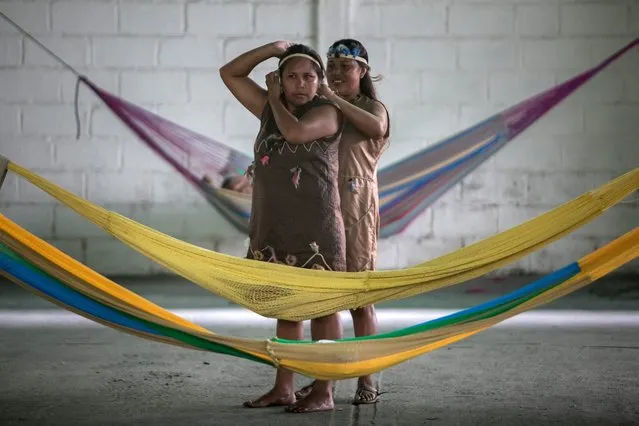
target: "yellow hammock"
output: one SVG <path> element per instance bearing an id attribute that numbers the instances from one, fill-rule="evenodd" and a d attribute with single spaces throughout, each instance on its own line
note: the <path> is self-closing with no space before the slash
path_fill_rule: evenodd
<path id="1" fill-rule="evenodd" d="M 336 272 L 304 269 L 228 256 L 187 243 L 140 224 L 117 213 L 109 211 L 71 193 L 18 165 L 9 161 L 8 169 L 26 179 L 129 246 L 185 278 L 208 290 L 264 316 L 292 320 L 304 320 L 383 301 L 404 298 L 452 285 L 486 274 L 520 258 L 556 240 L 589 222 L 639 188 L 639 167 L 548 212 L 511 229 L 441 257 L 401 270 L 357 272 Z"/>
<path id="2" fill-rule="evenodd" d="M 161 342 L 193 349 L 208 349 L 201 342 L 221 345 L 241 352 L 233 355 L 246 357 L 278 367 L 283 367 L 305 375 L 322 379 L 345 379 L 377 372 L 473 335 L 522 312 L 552 301 L 583 287 L 639 255 L 639 227 L 578 261 L 574 269 L 566 278 L 555 280 L 559 283 L 538 293 L 529 290 L 530 297 L 504 311 L 489 312 L 432 329 L 418 330 L 405 330 L 405 334 L 395 337 L 375 336 L 371 339 L 346 339 L 329 343 L 315 342 L 302 342 L 296 343 L 273 340 L 258 340 L 218 335 L 177 316 L 121 287 L 66 255 L 0 215 L 1 241 L 32 264 L 81 293 L 95 300 L 150 323 L 173 330 L 159 336 L 139 332 L 96 319 L 88 310 L 80 311 L 69 308 L 55 298 L 45 296 L 11 273 L 11 269 L 4 263 L 0 273 L 30 290 L 81 315 L 129 333 Z M 183 333 L 175 338 L 175 331 Z"/>

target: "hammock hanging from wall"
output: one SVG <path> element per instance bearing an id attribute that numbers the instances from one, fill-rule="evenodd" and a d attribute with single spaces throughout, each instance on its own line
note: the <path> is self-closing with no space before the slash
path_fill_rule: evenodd
<path id="1" fill-rule="evenodd" d="M 385 168 L 378 172 L 381 224 L 380 235 L 383 239 L 399 233 L 449 189 L 558 104 L 624 54 L 639 44 L 638 38 L 627 45 L 596 66 L 554 87 L 502 111 L 485 120 Z M 79 80 L 87 85 L 129 129 L 133 131 L 144 143 L 168 162 L 196 188 L 200 191 L 221 214 L 241 232 L 247 233 L 251 206 L 251 195 L 220 188 L 222 180 L 229 174 L 241 175 L 251 162 L 252 158 L 226 145 L 188 129 L 105 91 L 82 75 Z M 211 179 L 212 184 L 204 180 L 205 175 Z"/>
<path id="2" fill-rule="evenodd" d="M 128 246 L 186 279 L 214 293 L 263 316 L 291 320 L 303 320 L 390 300 L 402 299 L 476 278 L 517 260 L 583 226 L 639 188 L 639 167 L 601 186 L 515 227 L 435 259 L 404 269 L 380 271 L 338 272 L 307 269 L 231 256 L 205 249 L 170 236 L 103 208 L 59 187 L 34 173 L 6 159 L 8 170 L 27 180 Z M 46 256 L 48 250 L 30 236 L 19 242 L 37 251 L 40 256 Z M 11 223 L 2 221 L 0 229 L 6 233 L 10 231 Z"/>
<path id="3" fill-rule="evenodd" d="M 639 227 L 579 260 L 535 282 L 497 299 L 443 317 L 410 327 L 379 335 L 327 342 L 291 341 L 276 338 L 259 340 L 219 335 L 181 318 L 107 279 L 30 233 L 0 214 L 0 274 L 30 291 L 70 311 L 107 326 L 144 338 L 186 348 L 230 355 L 277 367 L 283 367 L 308 376 L 323 379 L 346 379 L 374 373 L 471 336 L 520 313 L 548 303 L 585 286 L 637 257 L 639 253 Z"/>

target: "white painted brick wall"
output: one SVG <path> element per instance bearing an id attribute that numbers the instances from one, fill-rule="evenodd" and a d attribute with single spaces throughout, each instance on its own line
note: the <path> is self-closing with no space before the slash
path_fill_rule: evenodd
<path id="1" fill-rule="evenodd" d="M 598 35 L 617 35 L 624 34 L 628 31 L 626 23 L 629 11 L 627 5 L 623 1 L 618 4 L 590 4 L 562 5 L 560 10 L 561 24 L 561 33 L 567 35 L 585 35 L 589 36 Z"/>
<path id="2" fill-rule="evenodd" d="M 20 37 L 14 36 L 7 36 L 9 35 L 0 37 L 0 66 L 15 66 L 20 65 L 22 53 L 22 42 Z"/>
<path id="3" fill-rule="evenodd" d="M 117 67 L 115 68 L 152 67 L 156 64 L 158 41 L 154 38 L 133 38 L 122 36 L 115 37 L 95 37 L 92 42 L 93 62 L 96 66 L 104 68 Z"/>
<path id="4" fill-rule="evenodd" d="M 588 40 L 568 38 L 569 39 L 557 39 L 527 40 L 522 43 L 523 68 L 527 69 L 548 69 L 575 68 L 584 69 L 591 64 L 590 47 Z"/>
<path id="5" fill-rule="evenodd" d="M 183 5 L 177 4 L 167 4 L 149 3 L 145 4 L 131 3 L 122 3 L 119 8 L 119 32 L 124 34 L 137 35 L 141 34 L 158 35 L 180 35 L 184 33 L 185 29 L 185 15 Z"/>
<path id="6" fill-rule="evenodd" d="M 0 69 L 0 92 L 2 95 L 3 102 L 23 102 L 27 103 L 36 102 L 43 102 L 52 103 L 60 100 L 60 85 L 61 75 L 57 71 L 35 70 L 5 69 Z"/>
<path id="7" fill-rule="evenodd" d="M 127 94 L 127 99 L 136 103 L 184 103 L 188 100 L 187 85 L 187 75 L 185 71 L 126 71 L 121 73 L 121 78 L 120 82 L 121 92 Z"/>
<path id="8" fill-rule="evenodd" d="M 184 68 L 217 68 L 224 63 L 221 56 L 221 50 L 216 39 L 204 39 L 186 38 L 184 39 L 177 39 L 163 40 L 160 45 L 158 62 L 161 67 Z"/>
<path id="9" fill-rule="evenodd" d="M 50 5 L 48 1 L 36 2 L 26 2 L 22 0 L 4 0 L 0 3 L 3 12 L 22 27 L 31 33 L 37 35 L 45 35 L 49 33 L 50 29 L 50 17 L 49 13 Z M 0 33 L 5 34 L 19 34 L 14 26 L 4 20 L 0 20 Z"/>
<path id="10" fill-rule="evenodd" d="M 398 39 L 392 43 L 391 62 L 393 69 L 402 70 L 454 70 L 456 66 L 454 44 L 452 41 L 442 40 L 420 39 Z M 370 56 L 372 62 L 372 53 Z"/>
<path id="11" fill-rule="evenodd" d="M 302 38 L 311 36 L 311 31 L 313 24 L 313 4 L 309 1 L 284 1 L 283 4 L 274 4 L 270 3 L 258 4 L 255 7 L 255 32 L 257 35 L 278 37 L 287 36 L 291 37 Z M 283 17 L 287 18 L 283 22 Z"/>
<path id="12" fill-rule="evenodd" d="M 82 67 L 90 64 L 90 42 L 88 38 L 81 36 L 66 36 L 61 38 L 48 36 L 46 37 L 38 37 L 39 40 L 52 51 L 61 57 L 70 65 L 76 67 Z M 24 42 L 24 64 L 40 67 L 48 67 L 61 68 L 60 63 L 54 59 L 41 48 L 34 43 L 30 42 Z"/>
<path id="13" fill-rule="evenodd" d="M 362 39 L 369 51 L 373 73 L 384 75 L 377 88 L 392 117 L 392 141 L 380 164 L 385 166 L 594 65 L 639 34 L 639 7 L 635 1 L 576 0 L 556 2 L 507 0 L 418 2 L 410 0 L 352 0 L 342 7 L 313 1 L 257 0 L 178 2 L 143 0 L 1 0 L 0 9 L 102 88 L 188 127 L 248 152 L 260 124 L 235 101 L 219 79 L 217 67 L 244 51 L 279 38 L 313 44 L 323 54 L 329 41 L 346 35 Z M 88 89 L 79 93 L 82 137 L 76 141 L 74 113 L 75 78 L 7 23 L 0 21 L 0 153 L 79 195 L 185 241 L 238 256 L 245 255 L 247 241 L 162 160 L 132 134 Z M 530 219 L 639 165 L 639 78 L 639 55 L 628 54 L 454 187 L 413 223 L 404 234 L 379 242 L 379 268 L 406 267 L 447 253 Z M 9 174 L 0 194 L 1 212 L 79 260 L 107 274 L 166 273 L 164 269 L 139 255 L 28 183 Z M 572 261 L 637 225 L 639 202 L 618 205 L 576 233 L 503 269 L 499 272 L 547 272 Z M 252 73 L 260 83 L 277 62 L 271 59 Z M 331 16 L 316 16 L 318 10 L 331 12 Z"/>
<path id="14" fill-rule="evenodd" d="M 74 120 L 74 110 L 72 105 L 53 104 L 49 105 L 25 105 L 22 109 L 22 131 L 24 135 L 31 136 L 39 136 L 43 137 L 48 136 L 73 137 L 77 134 L 76 124 Z M 81 123 L 87 123 L 86 112 L 81 109 L 79 111 Z"/>
<path id="15" fill-rule="evenodd" d="M 66 34 L 78 34 L 82 35 L 97 34 L 113 34 L 117 33 L 117 2 L 113 1 L 100 2 L 94 1 L 77 1 L 68 1 L 52 2 L 50 6 L 51 10 L 51 14 L 52 30 L 57 33 Z"/>
<path id="16" fill-rule="evenodd" d="M 513 6 L 491 5 L 452 5 L 449 10 L 449 34 L 456 36 L 502 36 L 511 34 L 513 30 L 515 10 Z"/>
<path id="17" fill-rule="evenodd" d="M 559 31 L 559 12 L 558 5 L 528 4 L 520 4 L 515 6 L 516 19 L 515 22 L 515 31 L 522 36 L 530 36 L 549 37 L 558 35 Z"/>
<path id="18" fill-rule="evenodd" d="M 13 135 L 17 135 L 20 131 L 20 111 L 19 107 L 15 106 L 5 105 L 0 105 L 0 137 L 7 137 Z"/>
<path id="19" fill-rule="evenodd" d="M 474 104 L 486 102 L 488 94 L 486 83 L 486 77 L 485 73 L 479 72 L 457 71 L 458 72 L 445 72 L 422 74 L 421 79 L 421 98 L 427 102 L 438 105 L 441 104 L 455 105 L 462 104 Z"/>
<path id="20" fill-rule="evenodd" d="M 472 40 L 460 40 L 457 44 L 458 55 L 457 60 L 457 64 L 460 69 L 469 70 L 474 72 L 484 70 L 500 70 L 507 69 L 509 70 L 518 69 L 520 50 L 520 45 L 516 41 L 509 39 L 490 39 L 480 40 L 476 38 L 472 38 Z"/>
<path id="21" fill-rule="evenodd" d="M 253 27 L 253 6 L 249 4 L 206 4 L 195 3 L 191 4 L 187 4 L 187 28 L 189 33 L 197 36 L 210 35 L 225 37 L 232 36 L 246 36 L 250 35 Z"/>
<path id="22" fill-rule="evenodd" d="M 411 2 L 396 2 L 401 4 L 390 4 L 380 7 L 379 15 L 381 15 L 381 26 L 380 31 L 382 36 L 391 37 L 414 36 L 443 36 L 446 32 L 446 9 L 444 4 L 424 5 L 417 5 Z M 371 13 L 370 9 L 365 12 Z M 356 14 L 358 20 L 361 18 Z"/>

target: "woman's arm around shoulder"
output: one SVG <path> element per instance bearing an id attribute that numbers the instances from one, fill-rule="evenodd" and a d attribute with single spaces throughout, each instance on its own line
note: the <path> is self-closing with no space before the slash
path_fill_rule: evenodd
<path id="1" fill-rule="evenodd" d="M 364 134 L 368 137 L 375 140 L 382 139 L 388 134 L 388 112 L 382 103 L 373 99 L 370 111 L 359 107 L 342 98 L 334 92 L 326 85 L 322 84 L 320 88 L 320 93 L 328 99 L 336 103 L 343 112 L 345 119 L 352 124 Z"/>

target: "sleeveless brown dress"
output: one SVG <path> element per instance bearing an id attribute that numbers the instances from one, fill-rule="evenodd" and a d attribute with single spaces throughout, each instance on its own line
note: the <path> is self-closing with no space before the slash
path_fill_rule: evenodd
<path id="1" fill-rule="evenodd" d="M 253 179 L 252 204 L 249 231 L 250 246 L 246 258 L 286 264 L 292 266 L 339 271 L 346 270 L 344 225 L 342 219 L 338 186 L 338 150 L 342 129 L 332 136 L 303 144 L 290 144 L 283 137 L 277 126 L 268 102 L 261 117 L 261 127 L 254 145 L 254 161 L 251 172 Z M 298 119 L 311 109 L 325 104 L 337 105 L 323 98 L 316 97 L 294 113 Z"/>
<path id="2" fill-rule="evenodd" d="M 377 254 L 377 242 L 379 235 L 380 224 L 378 186 L 377 181 L 377 163 L 388 142 L 390 122 L 384 138 L 374 140 L 365 135 L 350 123 L 346 122 L 341 139 L 339 149 L 339 185 L 342 215 L 344 220 L 346 240 L 346 255 L 347 271 L 356 272 L 375 269 Z M 383 104 L 360 93 L 351 103 L 375 115 L 387 114 L 387 110 Z"/>

